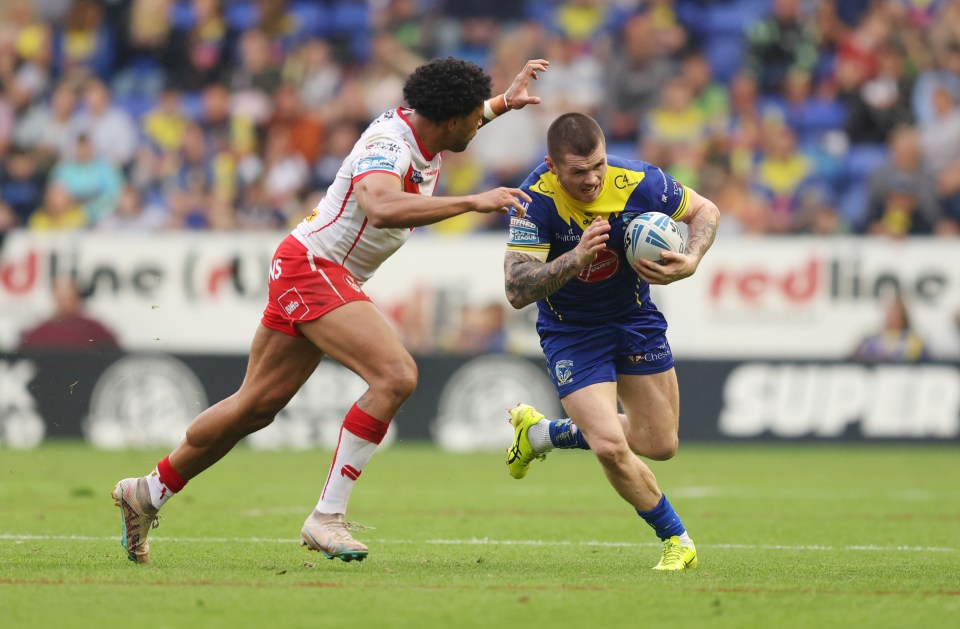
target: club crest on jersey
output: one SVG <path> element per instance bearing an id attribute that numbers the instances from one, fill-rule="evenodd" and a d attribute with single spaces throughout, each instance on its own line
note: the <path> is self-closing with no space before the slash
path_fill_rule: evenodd
<path id="1" fill-rule="evenodd" d="M 643 362 L 644 358 L 643 354 L 633 354 L 626 357 L 628 361 L 632 364 L 638 364 Z"/>
<path id="2" fill-rule="evenodd" d="M 619 257 L 615 251 L 608 249 L 602 249 L 596 260 L 580 272 L 577 279 L 583 282 L 592 283 L 606 280 L 615 275 L 620 266 Z"/>
<path id="3" fill-rule="evenodd" d="M 555 364 L 554 371 L 556 379 L 559 384 L 564 384 L 570 381 L 573 375 L 573 361 L 564 359 L 565 360 L 560 360 Z"/>

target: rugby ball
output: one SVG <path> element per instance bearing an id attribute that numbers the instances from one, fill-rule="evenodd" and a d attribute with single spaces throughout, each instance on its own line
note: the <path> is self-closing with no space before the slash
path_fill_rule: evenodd
<path id="1" fill-rule="evenodd" d="M 638 259 L 642 258 L 663 264 L 660 253 L 665 250 L 682 253 L 684 249 L 684 242 L 677 224 L 668 215 L 656 212 L 646 212 L 635 217 L 628 223 L 624 237 L 624 250 L 627 261 L 633 267 Z"/>

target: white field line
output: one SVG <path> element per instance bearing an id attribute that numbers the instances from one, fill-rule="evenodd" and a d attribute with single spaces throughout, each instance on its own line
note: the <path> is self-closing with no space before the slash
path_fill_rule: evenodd
<path id="1" fill-rule="evenodd" d="M 363 541 L 383 544 L 471 546 L 498 546 L 573 547 L 660 547 L 660 542 L 623 542 L 548 540 L 504 540 L 484 538 L 462 539 L 429 539 L 425 540 L 369 539 Z M 719 543 L 715 544 L 697 544 L 703 548 L 747 550 L 816 551 L 907 552 L 959 552 L 955 547 L 853 545 L 845 546 L 811 545 L 775 545 Z M 152 535 L 149 540 L 157 542 L 186 543 L 264 543 L 293 544 L 297 539 L 288 538 L 232 537 L 165 537 Z M 20 534 L 0 534 L 0 541 L 11 541 L 18 543 L 33 541 L 91 541 L 95 542 L 118 541 L 119 536 L 40 535 Z"/>

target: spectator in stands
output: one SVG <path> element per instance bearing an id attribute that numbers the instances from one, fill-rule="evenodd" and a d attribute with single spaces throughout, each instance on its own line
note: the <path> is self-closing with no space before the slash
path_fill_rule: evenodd
<path id="1" fill-rule="evenodd" d="M 51 27 L 39 19 L 30 0 L 8 0 L 5 7 L 0 7 L 0 42 L 4 42 L 0 47 L 0 81 L 6 85 L 12 103 L 19 111 L 27 108 L 31 102 L 39 100 L 48 88 L 51 78 L 53 55 Z"/>
<path id="2" fill-rule="evenodd" d="M 325 189 L 334 181 L 341 165 L 359 138 L 361 132 L 358 127 L 340 120 L 333 120 L 327 127 L 327 133 L 325 143 L 325 152 L 317 162 L 313 169 L 312 180 L 312 187 L 316 189 Z M 441 178 L 441 182 L 445 179 Z"/>
<path id="3" fill-rule="evenodd" d="M 310 166 L 301 153 L 295 149 L 291 128 L 278 127 L 271 130 L 267 138 L 265 151 L 263 185 L 265 194 L 270 205 L 279 208 L 289 215 L 294 215 L 297 211 L 299 199 L 304 192 L 310 176 Z"/>
<path id="4" fill-rule="evenodd" d="M 104 80 L 109 79 L 114 69 L 116 44 L 114 36 L 104 22 L 103 7 L 95 0 L 74 0 L 74 1 L 62 27 L 58 29 L 54 39 L 55 66 L 61 76 L 94 74 Z"/>
<path id="5" fill-rule="evenodd" d="M 170 207 L 174 226 L 186 229 L 201 229 L 209 226 L 209 211 L 212 197 L 216 184 L 214 164 L 209 158 L 208 149 L 203 132 L 198 124 L 192 123 L 186 127 L 181 148 L 176 155 L 170 179 L 167 183 L 166 201 Z"/>
<path id="6" fill-rule="evenodd" d="M 553 22 L 552 27 L 564 38 L 579 43 L 587 42 L 598 38 L 605 31 L 612 12 L 611 8 L 607 2 L 600 0 L 569 0 L 557 4 L 553 12 Z"/>
<path id="7" fill-rule="evenodd" d="M 597 114 L 603 102 L 603 81 L 604 69 L 598 57 L 587 44 L 563 37 L 552 37 L 547 40 L 547 52 L 545 56 L 551 60 L 551 70 L 540 79 L 539 90 L 547 107 L 541 111 L 542 119 L 551 120 L 566 112 L 578 111 L 592 116 Z"/>
<path id="8" fill-rule="evenodd" d="M 912 79 L 906 74 L 904 53 L 894 45 L 889 44 L 880 48 L 877 55 L 877 71 L 875 75 L 863 82 L 855 92 L 849 95 L 847 104 L 849 111 L 846 127 L 847 136 L 851 143 L 868 143 L 881 144 L 886 142 L 894 129 L 902 125 L 910 124 L 914 121 L 909 97 L 913 90 Z"/>
<path id="9" fill-rule="evenodd" d="M 651 17 L 645 13 L 630 17 L 625 23 L 620 33 L 621 43 L 613 48 L 619 53 L 614 55 L 606 69 L 605 111 L 603 117 L 607 142 L 635 142 L 639 137 L 639 123 L 642 116 L 656 103 L 660 88 L 668 79 L 676 74 L 676 65 L 671 59 L 662 55 L 656 44 L 655 31 Z"/>
<path id="10" fill-rule="evenodd" d="M 939 212 L 937 196 L 932 179 L 924 175 L 921 169 L 919 137 L 915 128 L 908 126 L 900 126 L 890 134 L 888 163 L 873 173 L 868 180 L 868 198 L 861 224 L 852 225 L 856 230 L 891 233 L 891 227 L 898 223 L 901 233 L 922 232 L 935 222 Z M 904 215 L 899 219 L 892 218 L 896 212 L 905 212 L 900 206 L 905 204 L 913 208 L 910 215 Z M 906 221 L 913 213 L 919 214 L 918 224 L 913 225 L 913 220 Z M 879 229 L 884 224 L 891 226 L 884 230 Z"/>
<path id="11" fill-rule="evenodd" d="M 756 77 L 761 92 L 765 94 L 776 94 L 780 92 L 789 71 L 796 68 L 812 72 L 818 60 L 817 42 L 812 23 L 804 18 L 801 0 L 774 0 L 773 13 L 770 17 L 750 25 L 747 31 L 748 56 L 747 65 Z"/>
<path id="12" fill-rule="evenodd" d="M 142 122 L 143 134 L 163 152 L 176 152 L 182 144 L 184 132 L 189 120 L 183 113 L 180 106 L 181 93 L 177 90 L 166 88 L 160 96 L 156 105 L 144 117 Z"/>
<path id="13" fill-rule="evenodd" d="M 96 155 L 90 138 L 82 133 L 78 138 L 72 157 L 60 161 L 53 169 L 50 175 L 50 181 L 64 186 L 74 200 L 81 204 L 86 213 L 89 225 L 94 225 L 107 215 L 115 211 L 117 201 L 122 185 L 122 177 L 120 171 L 102 157 Z"/>
<path id="14" fill-rule="evenodd" d="M 324 129 L 320 117 L 305 109 L 300 99 L 299 93 L 296 87 L 290 84 L 284 84 L 275 92 L 273 100 L 273 112 L 266 126 L 269 133 L 282 130 L 287 132 L 291 146 L 311 165 L 316 162 L 322 150 L 322 143 L 324 135 Z"/>
<path id="15" fill-rule="evenodd" d="M 663 87 L 659 102 L 645 116 L 642 153 L 644 160 L 658 164 L 677 178 L 681 178 L 692 187 L 699 187 L 699 172 L 708 146 L 709 134 L 708 122 L 694 103 L 692 87 L 684 75 L 671 78 Z"/>
<path id="16" fill-rule="evenodd" d="M 755 183 L 769 201 L 769 214 L 768 228 L 775 233 L 788 233 L 794 230 L 796 226 L 797 194 L 813 174 L 813 163 L 808 157 L 798 150 L 795 133 L 789 127 L 775 119 L 764 120 L 763 131 L 763 148 L 755 170 Z"/>
<path id="17" fill-rule="evenodd" d="M 236 229 L 261 232 L 267 230 L 278 230 L 287 227 L 289 222 L 287 215 L 279 205 L 273 202 L 265 190 L 264 183 L 260 178 L 245 186 L 242 192 L 235 216 Z"/>
<path id="18" fill-rule="evenodd" d="M 69 154 L 80 135 L 88 136 L 95 154 L 117 168 L 123 168 L 131 162 L 136 152 L 138 140 L 137 128 L 130 115 L 112 104 L 110 91 L 106 84 L 98 79 L 91 79 L 85 82 L 83 90 L 84 108 L 73 115 L 60 151 Z"/>
<path id="19" fill-rule="evenodd" d="M 45 174 L 37 169 L 33 159 L 28 153 L 18 149 L 10 151 L 5 161 L 0 166 L 0 201 L 4 202 L 12 211 L 16 218 L 16 225 L 25 226 L 30 216 L 42 202 Z"/>
<path id="20" fill-rule="evenodd" d="M 258 20 L 256 25 L 259 31 L 263 33 L 270 42 L 270 56 L 273 64 L 280 66 L 286 57 L 298 46 L 309 38 L 309 34 L 316 25 L 306 24 L 296 15 L 290 12 L 287 0 L 257 0 L 256 4 Z"/>
<path id="21" fill-rule="evenodd" d="M 919 141 L 920 145 L 922 170 L 925 176 L 934 182 L 936 192 L 941 204 L 947 208 L 947 212 L 954 215 L 960 208 L 960 109 L 956 104 L 956 100 L 947 86 L 938 86 L 932 91 L 933 107 L 936 116 L 931 122 L 921 124 Z"/>
<path id="22" fill-rule="evenodd" d="M 866 220 L 866 233 L 876 236 L 900 237 L 907 236 L 928 235 L 932 233 L 933 225 L 927 216 L 922 212 L 918 193 L 915 189 L 911 180 L 893 176 L 888 184 L 887 193 L 880 203 L 869 208 Z"/>
<path id="23" fill-rule="evenodd" d="M 27 228 L 32 231 L 72 231 L 82 229 L 89 225 L 88 217 L 82 206 L 75 202 L 68 188 L 62 184 L 54 182 L 47 186 L 44 198 L 44 204 L 30 215 L 27 224 Z"/>
<path id="24" fill-rule="evenodd" d="M 120 194 L 115 212 L 106 216 L 95 226 L 98 231 L 121 232 L 152 232 L 160 230 L 166 227 L 170 220 L 169 214 L 162 206 L 145 200 L 134 185 L 125 185 Z"/>
<path id="25" fill-rule="evenodd" d="M 259 124 L 265 122 L 271 113 L 271 95 L 279 88 L 281 81 L 280 65 L 271 57 L 270 42 L 263 32 L 256 30 L 249 30 L 242 34 L 240 40 L 240 63 L 232 69 L 228 83 L 232 96 L 234 114 L 252 119 Z"/>
<path id="26" fill-rule="evenodd" d="M 711 140 L 719 140 L 726 133 L 728 120 L 730 115 L 730 107 L 728 91 L 726 87 L 714 81 L 713 72 L 710 62 L 700 51 L 689 51 L 683 56 L 681 70 L 682 75 L 692 92 L 693 105 L 706 125 Z"/>
<path id="27" fill-rule="evenodd" d="M 333 60 L 330 45 L 322 39 L 311 39 L 302 46 L 292 55 L 288 57 L 283 70 L 285 79 L 294 85 L 299 86 L 299 96 L 305 107 L 311 110 L 319 111 L 328 105 L 338 92 L 342 81 L 343 69 Z"/>
<path id="28" fill-rule="evenodd" d="M 192 25 L 176 27 L 170 31 L 162 57 L 162 63 L 171 87 L 186 91 L 197 91 L 214 83 L 225 81 L 228 77 L 232 54 L 235 47 L 236 34 L 230 29 L 223 15 L 220 0 L 192 0 L 191 4 L 194 19 Z"/>
<path id="29" fill-rule="evenodd" d="M 913 329 L 908 308 L 902 296 L 898 293 L 889 298 L 884 308 L 882 325 L 880 330 L 865 337 L 858 345 L 853 353 L 853 360 L 866 363 L 915 363 L 927 360 L 931 357 L 926 341 Z"/>
<path id="30" fill-rule="evenodd" d="M 77 102 L 76 88 L 71 82 L 62 82 L 54 89 L 49 103 L 41 102 L 36 103 L 19 119 L 15 132 L 15 141 L 22 149 L 30 151 L 35 160 L 38 169 L 46 171 L 59 159 L 61 147 L 70 127 L 70 122 L 76 110 Z"/>
<path id="31" fill-rule="evenodd" d="M 931 50 L 929 54 L 932 58 L 929 67 L 924 67 L 917 76 L 912 93 L 911 105 L 918 124 L 924 126 L 933 122 L 938 118 L 934 101 L 934 91 L 939 88 L 945 88 L 955 100 L 960 99 L 960 39 L 960 34 L 945 33 L 941 32 L 940 36 L 935 38 L 929 43 Z M 945 7 L 945 11 L 956 12 L 960 7 Z M 939 29 L 933 28 L 931 34 L 937 33 Z"/>
<path id="32" fill-rule="evenodd" d="M 422 3 L 415 0 L 389 0 L 384 7 L 374 15 L 374 30 L 387 32 L 399 43 L 405 48 L 424 58 L 435 58 L 436 29 L 432 23 L 431 17 L 426 14 Z"/>
<path id="33" fill-rule="evenodd" d="M 36 326 L 23 332 L 18 350 L 63 351 L 87 351 L 120 350 L 120 344 L 114 332 L 85 312 L 84 300 L 72 278 L 65 275 L 54 278 L 52 289 L 54 310 L 50 318 Z"/>

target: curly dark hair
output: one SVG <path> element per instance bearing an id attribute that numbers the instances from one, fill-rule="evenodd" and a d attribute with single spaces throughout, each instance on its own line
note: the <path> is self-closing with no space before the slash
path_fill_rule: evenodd
<path id="1" fill-rule="evenodd" d="M 419 66 L 407 80 L 403 89 L 404 98 L 408 105 L 431 122 L 440 123 L 451 119 L 468 115 L 482 105 L 491 95 L 491 78 L 476 64 L 451 57 L 443 59 L 435 59 Z"/>

